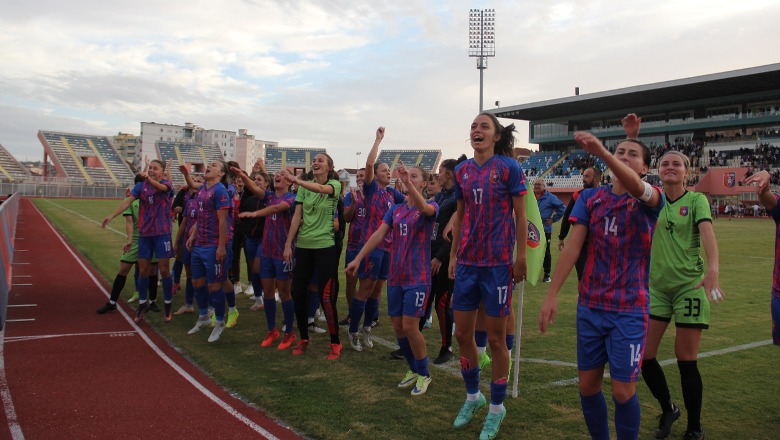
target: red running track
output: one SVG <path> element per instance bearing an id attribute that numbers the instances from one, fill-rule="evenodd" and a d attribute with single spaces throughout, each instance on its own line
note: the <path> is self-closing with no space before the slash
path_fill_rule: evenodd
<path id="1" fill-rule="evenodd" d="M 108 292 L 103 283 L 58 235 L 29 199 L 21 199 L 13 263 L 13 282 L 4 334 L 0 333 L 0 397 L 7 428 L 0 427 L 0 438 L 26 439 L 81 438 L 119 439 L 164 438 L 297 439 L 297 435 L 256 409 L 232 397 L 179 354 L 147 326 L 137 327 L 125 311 L 102 316 L 95 313 L 95 309 L 107 300 Z"/>

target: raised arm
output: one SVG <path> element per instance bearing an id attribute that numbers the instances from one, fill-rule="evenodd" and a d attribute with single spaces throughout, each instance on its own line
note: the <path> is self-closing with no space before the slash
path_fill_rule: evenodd
<path id="1" fill-rule="evenodd" d="M 186 165 L 180 165 L 178 168 L 184 177 L 188 187 L 195 190 L 199 189 L 198 185 L 197 184 L 192 178 Z"/>
<path id="2" fill-rule="evenodd" d="M 411 182 L 408 170 L 402 162 L 400 162 L 398 169 L 399 176 L 404 183 L 407 189 L 409 198 L 414 204 L 420 212 L 422 214 L 427 217 L 435 215 L 436 210 L 433 206 L 429 204 Z"/>
<path id="3" fill-rule="evenodd" d="M 777 207 L 777 199 L 770 189 L 770 175 L 767 171 L 763 170 L 749 177 L 745 181 L 745 185 L 757 184 L 756 192 L 762 205 L 766 208 L 768 213 L 770 213 Z"/>
<path id="4" fill-rule="evenodd" d="M 321 184 L 317 183 L 317 182 L 299 179 L 299 178 L 288 173 L 283 176 L 288 184 L 295 184 L 310 191 L 330 195 L 334 195 L 334 187 L 330 185 L 326 184 Z"/>
<path id="5" fill-rule="evenodd" d="M 244 182 L 246 188 L 253 194 L 262 200 L 264 200 L 266 196 L 265 191 L 261 190 L 254 182 L 244 171 L 239 168 L 235 167 L 230 167 L 230 170 Z"/>
<path id="6" fill-rule="evenodd" d="M 113 212 L 103 219 L 101 226 L 104 229 L 111 220 L 126 210 L 132 203 L 135 199 L 134 195 L 129 195 L 131 196 L 126 197 Z"/>
<path id="7" fill-rule="evenodd" d="M 575 141 L 588 152 L 602 159 L 612 172 L 612 173 L 626 189 L 630 195 L 636 198 L 642 197 L 645 193 L 645 183 L 637 173 L 608 151 L 597 137 L 587 132 L 575 132 Z M 642 202 L 651 207 L 657 207 L 661 201 L 660 191 L 652 190 L 649 199 Z"/>
<path id="8" fill-rule="evenodd" d="M 380 144 L 383 139 L 385 131 L 385 127 L 380 127 L 376 131 L 376 136 L 375 141 L 367 157 L 365 171 L 364 186 L 369 184 L 373 181 L 374 177 L 374 165 L 376 161 L 378 154 L 378 149 Z"/>

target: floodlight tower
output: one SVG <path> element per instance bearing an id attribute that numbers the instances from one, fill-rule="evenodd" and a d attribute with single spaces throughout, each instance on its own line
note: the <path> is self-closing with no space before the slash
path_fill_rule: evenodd
<path id="1" fill-rule="evenodd" d="M 481 113 L 483 109 L 483 85 L 484 71 L 487 67 L 487 57 L 495 57 L 495 9 L 470 9 L 469 18 L 469 57 L 477 57 L 477 68 L 480 73 L 480 85 L 479 112 Z"/>

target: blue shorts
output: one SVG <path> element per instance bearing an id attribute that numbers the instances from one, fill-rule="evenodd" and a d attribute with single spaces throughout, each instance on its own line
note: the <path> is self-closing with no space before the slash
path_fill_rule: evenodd
<path id="1" fill-rule="evenodd" d="M 387 280 L 388 278 L 390 259 L 390 253 L 379 249 L 374 249 L 368 256 L 361 260 L 358 271 L 358 279 Z"/>
<path id="2" fill-rule="evenodd" d="M 603 367 L 609 361 L 610 376 L 614 379 L 624 382 L 636 382 L 640 374 L 648 325 L 648 315 L 643 313 L 627 313 L 607 311 L 592 309 L 586 306 L 578 305 L 577 312 L 577 357 L 579 370 L 590 370 Z"/>
<path id="3" fill-rule="evenodd" d="M 360 251 L 356 249 L 354 250 L 347 249 L 345 253 L 345 268 L 352 261 L 353 261 L 359 252 Z"/>
<path id="4" fill-rule="evenodd" d="M 261 259 L 260 268 L 260 279 L 275 279 L 281 281 L 291 280 L 294 267 L 294 262 L 288 262 L 284 260 L 267 257 Z"/>
<path id="5" fill-rule="evenodd" d="M 771 303 L 772 325 L 772 336 L 774 345 L 780 345 L 780 297 L 773 296 Z"/>
<path id="6" fill-rule="evenodd" d="M 223 282 L 227 279 L 228 268 L 230 267 L 230 258 L 226 257 L 220 265 L 216 261 L 216 254 L 217 246 L 196 246 L 192 248 L 191 269 L 192 279 L 199 279 L 206 278 L 208 284 Z M 227 248 L 225 253 L 230 254 L 231 252 Z"/>
<path id="7" fill-rule="evenodd" d="M 479 308 L 480 302 L 484 304 L 488 316 L 495 317 L 501 317 L 510 315 L 512 306 L 512 291 L 514 287 L 512 276 L 512 265 L 485 267 L 457 264 L 456 269 L 452 303 L 453 310 L 462 311 L 474 311 Z"/>
<path id="8" fill-rule="evenodd" d="M 168 259 L 174 256 L 172 245 L 171 234 L 159 234 L 161 235 L 141 237 L 138 238 L 138 259 L 151 259 L 154 255 L 159 259 Z"/>
<path id="9" fill-rule="evenodd" d="M 425 316 L 425 309 L 430 290 L 430 285 L 417 285 L 413 286 L 387 286 L 388 316 L 393 317 L 406 316 L 419 318 Z"/>
<path id="10" fill-rule="evenodd" d="M 257 238 L 247 237 L 245 241 L 244 251 L 245 255 L 247 261 L 252 262 L 256 258 L 261 258 L 261 246 L 262 238 Z"/>

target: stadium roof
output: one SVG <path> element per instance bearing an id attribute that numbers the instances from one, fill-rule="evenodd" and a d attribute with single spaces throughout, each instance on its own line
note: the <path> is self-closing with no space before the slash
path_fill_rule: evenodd
<path id="1" fill-rule="evenodd" d="M 631 109 L 659 105 L 678 104 L 684 102 L 738 95 L 759 94 L 769 91 L 780 91 L 780 63 L 719 73 L 593 93 L 488 110 L 497 116 L 503 118 L 536 121 L 604 112 L 611 112 L 617 109 Z"/>

